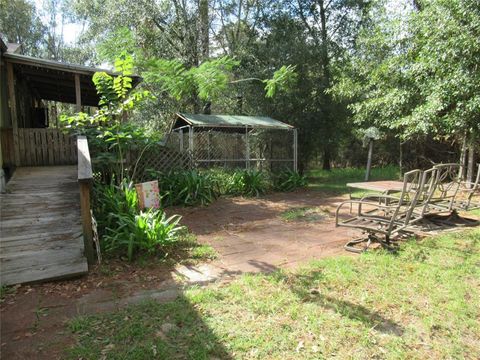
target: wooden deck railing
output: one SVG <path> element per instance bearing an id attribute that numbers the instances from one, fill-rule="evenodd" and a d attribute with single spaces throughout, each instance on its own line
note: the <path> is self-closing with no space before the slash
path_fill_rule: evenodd
<path id="1" fill-rule="evenodd" d="M 20 160 L 18 159 L 20 166 L 37 166 L 66 165 L 75 164 L 77 161 L 77 147 L 75 143 L 75 138 L 68 134 L 64 133 L 58 129 L 52 128 L 18 128 L 18 143 Z"/>
<path id="2" fill-rule="evenodd" d="M 6 167 L 10 167 L 15 166 L 14 148 L 13 133 L 13 128 L 2 128 L 0 131 L 1 153 L 3 158 L 3 165 Z"/>
<path id="3" fill-rule="evenodd" d="M 92 231 L 92 219 L 90 207 L 90 195 L 93 179 L 93 175 L 87 138 L 84 136 L 77 136 L 77 143 L 78 165 L 78 180 L 80 188 L 80 200 L 82 224 L 83 230 L 85 255 L 89 265 L 94 264 L 93 229 Z"/>

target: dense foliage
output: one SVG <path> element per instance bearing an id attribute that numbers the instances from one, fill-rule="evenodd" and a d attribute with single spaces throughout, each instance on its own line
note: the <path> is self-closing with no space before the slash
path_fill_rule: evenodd
<path id="1" fill-rule="evenodd" d="M 121 255 L 127 257 L 131 261 L 138 253 L 146 253 L 166 256 L 169 250 L 176 242 L 180 240 L 185 228 L 179 224 L 181 217 L 176 215 L 168 217 L 163 210 L 155 209 L 140 210 L 136 190 L 129 184 L 125 182 L 119 186 L 96 183 L 94 187 L 94 200 L 93 211 L 97 220 L 102 249 L 107 255 Z"/>
<path id="2" fill-rule="evenodd" d="M 394 131 L 404 138 L 422 134 L 447 137 L 468 132 L 478 132 L 480 128 L 479 112 L 480 108 L 480 74 L 478 70 L 478 62 L 480 58 L 480 9 L 478 2 L 462 0 L 437 0 L 435 1 L 422 1 L 421 9 L 410 13 L 399 22 L 392 22 L 384 12 L 380 12 L 374 25 L 363 30 L 356 48 L 357 53 L 350 59 L 349 70 L 341 74 L 335 88 L 337 93 L 354 100 L 350 107 L 358 124 L 371 124 Z"/>
<path id="3" fill-rule="evenodd" d="M 166 131 L 173 113 L 178 111 L 268 115 L 299 127 L 299 165 L 301 172 L 320 163 L 327 169 L 332 165 L 341 166 L 364 165 L 368 150 L 362 147 L 363 131 L 374 125 L 383 136 L 375 142 L 373 165 L 384 165 L 401 160 L 404 168 L 428 165 L 432 162 L 455 161 L 471 152 L 469 163 L 474 165 L 479 146 L 480 106 L 478 95 L 480 88 L 478 65 L 480 61 L 479 34 L 480 12 L 477 0 L 262 0 L 242 1 L 222 0 L 148 1 L 42 0 L 40 10 L 27 0 L 0 1 L 0 31 L 5 39 L 22 42 L 24 54 L 88 64 L 113 64 L 125 51 L 131 54 L 131 69 L 144 78 L 142 87 L 151 93 L 133 109 L 128 110 L 129 118 L 136 124 L 150 130 Z M 63 40 L 61 28 L 73 24 L 80 34 L 73 43 Z M 107 79 L 101 76 L 97 80 L 99 84 Z"/>
<path id="4" fill-rule="evenodd" d="M 158 179 L 162 205 L 165 206 L 172 206 L 179 205 L 183 206 L 206 205 L 210 204 L 220 196 L 237 196 L 256 197 L 271 191 L 291 191 L 306 185 L 305 177 L 291 170 L 286 170 L 279 173 L 272 174 L 256 170 L 230 170 L 219 168 L 205 170 L 175 170 L 164 173 L 154 172 L 150 172 L 149 179 Z"/>
<path id="5" fill-rule="evenodd" d="M 207 205 L 213 202 L 220 194 L 216 180 L 211 174 L 194 170 L 188 171 L 171 171 L 164 174 L 160 173 L 154 174 L 155 178 L 158 179 L 161 196 L 162 205 L 166 206 L 179 205 L 187 206 L 198 205 Z"/>
<path id="6" fill-rule="evenodd" d="M 307 181 L 305 177 L 297 172 L 289 169 L 278 173 L 273 176 L 273 185 L 276 190 L 281 191 L 291 191 L 297 188 L 303 187 L 307 185 Z"/>

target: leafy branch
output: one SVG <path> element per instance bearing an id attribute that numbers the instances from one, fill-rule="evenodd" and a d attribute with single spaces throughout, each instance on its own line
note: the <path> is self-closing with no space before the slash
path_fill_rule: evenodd
<path id="1" fill-rule="evenodd" d="M 173 60 L 157 59 L 149 62 L 150 70 L 144 75 L 147 82 L 159 83 L 161 89 L 177 100 L 188 97 L 196 93 L 200 99 L 205 100 L 217 98 L 226 91 L 228 85 L 244 82 L 255 81 L 263 82 L 265 85 L 266 97 L 271 98 L 277 93 L 281 91 L 287 91 L 296 80 L 295 66 L 290 65 L 284 66 L 274 72 L 272 79 L 262 79 L 253 77 L 242 79 L 232 80 L 234 68 L 239 65 L 239 61 L 226 56 L 220 58 L 204 62 L 199 66 L 188 69 L 178 60 Z"/>

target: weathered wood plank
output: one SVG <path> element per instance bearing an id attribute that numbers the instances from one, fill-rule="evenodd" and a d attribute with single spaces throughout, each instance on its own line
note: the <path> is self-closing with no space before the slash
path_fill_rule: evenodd
<path id="1" fill-rule="evenodd" d="M 17 104 L 15 92 L 15 81 L 14 76 L 13 65 L 8 61 L 6 65 L 7 71 L 7 81 L 8 91 L 10 106 L 10 112 L 13 130 L 14 155 L 16 166 L 21 166 L 18 138 L 18 121 Z"/>
<path id="2" fill-rule="evenodd" d="M 43 165 L 51 165 L 48 163 L 47 144 L 46 132 L 44 129 L 40 129 L 41 139 L 41 145 L 43 161 L 44 161 Z"/>
<path id="3" fill-rule="evenodd" d="M 53 143 L 52 147 L 53 149 L 54 161 L 56 165 L 60 164 L 59 159 L 59 136 L 61 136 L 59 131 L 55 131 L 57 132 L 52 132 L 53 139 Z"/>
<path id="4" fill-rule="evenodd" d="M 2 269 L 6 268 L 10 271 L 21 270 L 30 266 L 38 266 L 44 264 L 53 264 L 58 263 L 58 258 L 62 259 L 62 262 L 72 262 L 79 258 L 82 258 L 83 248 L 79 246 L 75 247 L 70 244 L 64 244 L 52 249 L 46 249 L 23 251 L 13 254 L 8 255 L 2 254 L 0 257 L 0 264 Z"/>
<path id="5" fill-rule="evenodd" d="M 25 227 L 33 227 L 47 225 L 55 226 L 59 223 L 65 222 L 69 223 L 75 221 L 78 217 L 78 213 L 75 212 L 66 214 L 57 214 L 48 212 L 48 214 L 40 214 L 35 217 L 28 217 L 18 216 L 14 219 L 2 218 L 2 235 L 9 232 L 11 230 L 22 230 L 18 228 Z"/>
<path id="6" fill-rule="evenodd" d="M 21 270 L 11 271 L 7 270 L 1 273 L 0 277 L 2 285 L 7 285 L 21 283 L 40 281 L 46 279 L 53 280 L 62 278 L 79 276 L 88 272 L 88 266 L 85 259 L 76 259 L 67 263 L 62 263 L 44 264 L 36 266 L 31 266 Z"/>
<path id="7" fill-rule="evenodd" d="M 19 148 L 20 160 L 21 164 L 25 164 L 26 162 L 26 153 L 24 135 L 24 129 L 18 129 L 18 144 Z"/>
<path id="8" fill-rule="evenodd" d="M 59 150 L 59 165 L 62 165 L 67 163 L 65 159 L 65 137 L 63 134 L 59 134 L 60 145 Z"/>
<path id="9" fill-rule="evenodd" d="M 70 163 L 74 163 L 76 161 L 75 157 L 75 153 L 74 148 L 76 145 L 75 140 L 74 142 L 74 137 L 70 136 L 68 136 L 69 142 L 68 153 L 69 157 L 69 161 Z"/>
<path id="10" fill-rule="evenodd" d="M 34 206 L 23 206 L 21 205 L 15 206 L 15 211 L 4 211 L 2 206 L 2 219 L 7 220 L 12 219 L 16 219 L 21 213 L 25 219 L 31 218 L 33 219 L 39 216 L 37 215 L 43 211 L 53 215 L 58 215 L 60 216 L 65 213 L 72 209 L 79 208 L 75 203 L 65 203 L 63 204 L 59 204 L 44 206 L 36 206 L 36 204 L 31 204 Z"/>
<path id="11" fill-rule="evenodd" d="M 49 162 L 49 165 L 55 165 L 54 158 L 54 146 L 53 133 L 52 131 L 48 131 L 47 134 L 47 146 Z"/>
<path id="12" fill-rule="evenodd" d="M 92 223 L 90 208 L 90 192 L 91 182 L 93 178 L 93 175 L 87 139 L 85 136 L 78 136 L 77 141 L 78 172 L 78 179 L 80 187 L 80 199 L 82 223 L 83 229 L 85 253 L 89 264 L 93 264 L 94 260 L 93 240 Z"/>
<path id="13" fill-rule="evenodd" d="M 78 136 L 77 141 L 77 145 L 78 167 L 78 181 L 85 180 L 91 180 L 93 177 L 92 168 L 87 138 L 84 136 Z"/>
<path id="14" fill-rule="evenodd" d="M 33 148 L 32 149 L 30 152 L 29 159 L 29 164 L 33 165 L 33 166 L 37 165 L 37 160 L 35 143 L 35 139 L 33 131 L 28 131 L 28 138 L 29 146 Z"/>
<path id="15" fill-rule="evenodd" d="M 80 112 L 81 110 L 81 91 L 80 76 L 79 74 L 75 74 L 74 76 L 75 84 L 76 103 L 76 112 Z"/>
<path id="16" fill-rule="evenodd" d="M 22 233 L 11 236 L 4 240 L 2 244 L 2 254 L 8 253 L 10 251 L 19 251 L 16 249 L 24 248 L 28 250 L 39 247 L 41 248 L 46 247 L 53 246 L 57 243 L 65 244 L 69 244 L 82 247 L 82 243 L 77 240 L 83 236 L 81 226 L 75 226 L 75 228 L 66 230 L 64 229 L 39 229 L 39 231 L 33 234 L 28 234 Z"/>
<path id="17" fill-rule="evenodd" d="M 44 163 L 43 154 L 41 150 L 41 136 L 39 132 L 34 132 L 35 136 L 35 145 L 37 160 L 37 165 L 42 166 Z"/>
<path id="18" fill-rule="evenodd" d="M 2 255 L 4 259 L 4 263 L 8 264 L 14 260 L 14 256 L 18 254 L 22 254 L 26 253 L 40 255 L 39 252 L 56 252 L 60 251 L 64 248 L 68 249 L 77 257 L 83 257 L 83 247 L 81 244 L 75 243 L 72 244 L 61 240 L 53 241 L 46 241 L 46 239 L 41 239 L 42 241 L 24 243 L 24 244 L 19 243 L 14 246 L 11 246 L 3 248 Z M 54 261 L 59 260 L 54 257 Z M 60 254 L 57 254 L 57 258 L 58 258 Z M 73 251 L 76 249 L 75 253 Z"/>
<path id="19" fill-rule="evenodd" d="M 0 195 L 0 210 L 2 214 L 0 221 L 1 230 L 0 245 L 0 261 L 1 267 L 0 280 L 1 284 L 11 284 L 74 276 L 88 272 L 88 267 L 84 252 L 83 231 L 80 207 L 80 195 L 77 180 L 78 170 L 76 166 L 51 166 L 47 167 L 33 167 L 17 168 L 7 187 L 8 193 Z M 43 129 L 44 139 L 51 139 L 52 130 Z M 46 161 L 51 161 L 48 155 Z M 43 151 L 38 152 L 43 156 Z"/>
<path id="20" fill-rule="evenodd" d="M 4 166 L 11 167 L 15 165 L 14 145 L 13 140 L 13 129 L 9 128 L 0 129 L 0 133 L 1 141 L 0 140 L 1 147 L 1 153 L 3 157 L 3 162 Z"/>

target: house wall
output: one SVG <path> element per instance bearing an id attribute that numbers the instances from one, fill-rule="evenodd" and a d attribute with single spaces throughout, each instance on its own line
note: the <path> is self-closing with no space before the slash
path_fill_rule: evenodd
<path id="1" fill-rule="evenodd" d="M 7 95 L 6 72 L 6 67 L 4 61 L 3 54 L 5 50 L 3 46 L 1 46 L 0 53 L 0 132 L 4 128 L 11 124 L 9 116 L 7 101 Z M 2 149 L 4 140 L 2 142 L 3 132 L 0 135 L 0 192 L 4 192 L 6 184 L 5 172 L 3 168 L 4 164 L 3 157 L 3 153 Z M 4 45 L 3 43 L 0 45 Z"/>
<path id="2" fill-rule="evenodd" d="M 3 56 L 3 49 L 0 56 L 0 128 L 11 127 L 11 121 L 8 107 L 7 90 L 6 72 L 6 68 Z"/>

